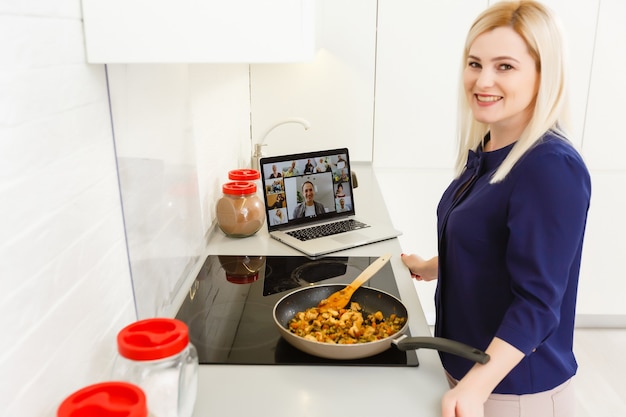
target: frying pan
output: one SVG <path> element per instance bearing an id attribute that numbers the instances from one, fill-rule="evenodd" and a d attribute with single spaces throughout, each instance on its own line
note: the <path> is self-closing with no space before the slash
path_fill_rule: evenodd
<path id="1" fill-rule="evenodd" d="M 456 355 L 478 363 L 488 363 L 489 355 L 475 348 L 453 340 L 437 337 L 409 337 L 404 334 L 408 330 L 409 320 L 408 311 L 402 302 L 391 294 L 369 287 L 360 287 L 354 294 L 351 300 L 360 304 L 364 315 L 378 311 L 382 312 L 385 318 L 395 313 L 398 317 L 407 317 L 406 322 L 400 331 L 390 337 L 371 342 L 352 344 L 335 344 L 318 342 L 305 339 L 290 332 L 287 327 L 290 320 L 299 312 L 318 305 L 318 303 L 340 289 L 344 288 L 346 284 L 327 284 L 298 289 L 282 297 L 276 304 L 273 311 L 274 320 L 283 338 L 294 347 L 302 351 L 315 356 L 330 359 L 343 360 L 358 359 L 373 356 L 384 351 L 393 345 L 400 350 L 404 351 L 422 348 L 434 349 Z"/>

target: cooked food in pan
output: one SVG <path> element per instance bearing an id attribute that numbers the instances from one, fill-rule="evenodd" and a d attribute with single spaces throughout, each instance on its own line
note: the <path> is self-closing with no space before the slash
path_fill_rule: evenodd
<path id="1" fill-rule="evenodd" d="M 338 310 L 315 307 L 297 313 L 288 323 L 288 328 L 292 333 L 309 340 L 326 343 L 341 344 L 353 344 L 371 342 L 388 337 L 400 331 L 406 321 L 406 317 L 399 317 L 393 314 L 386 318 L 380 311 L 364 316 L 360 305 L 356 302 L 351 302 L 350 307 Z"/>

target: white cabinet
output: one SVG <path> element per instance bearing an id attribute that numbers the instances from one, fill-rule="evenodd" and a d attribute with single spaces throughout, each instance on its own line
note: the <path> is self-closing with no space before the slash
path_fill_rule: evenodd
<path id="1" fill-rule="evenodd" d="M 553 10 L 557 16 L 561 20 L 566 44 L 566 54 L 569 83 L 570 119 L 568 123 L 570 138 L 578 148 L 582 148 L 585 125 L 590 81 L 592 70 L 592 62 L 595 58 L 594 53 L 594 41 L 598 23 L 598 15 L 600 7 L 600 0 L 590 0 L 575 2 L 568 0 L 543 0 L 542 2 Z M 601 8 L 605 7 L 604 0 Z"/>
<path id="2" fill-rule="evenodd" d="M 485 0 L 452 0 L 428 2 L 428 7 L 413 0 L 379 0 L 376 76 L 376 102 L 374 132 L 375 163 L 376 167 L 447 168 L 453 165 L 456 148 L 456 108 L 458 75 L 465 34 L 474 17 L 485 8 Z"/>
<path id="3" fill-rule="evenodd" d="M 87 59 L 91 63 L 241 63 L 296 62 L 311 60 L 315 54 L 315 0 L 82 0 Z"/>
<path id="4" fill-rule="evenodd" d="M 626 26 L 623 22 L 623 17 L 626 12 L 626 3 L 622 0 L 603 0 L 599 12 L 592 74 L 589 86 L 589 97 L 586 110 L 587 114 L 584 135 L 583 152 L 588 164 L 592 169 L 603 170 L 613 170 L 623 173 L 626 169 L 626 163 L 623 156 L 626 149 L 623 130 L 624 118 L 626 107 L 624 100 L 626 93 L 626 81 L 622 72 L 626 62 L 626 54 L 623 49 L 626 41 Z"/>
<path id="5" fill-rule="evenodd" d="M 448 168 L 453 165 L 456 152 L 456 117 L 460 65 L 466 34 L 473 20 L 487 5 L 484 0 L 449 0 L 429 3 L 426 14 L 423 4 L 412 0 L 378 0 L 378 39 L 376 71 L 375 160 L 376 167 Z M 580 146 L 582 136 L 593 53 L 593 44 L 599 0 L 572 2 L 568 0 L 543 0 L 545 4 L 552 8 L 562 21 L 568 44 L 569 59 L 573 140 Z M 622 0 L 607 0 L 616 9 Z M 620 17 L 619 10 L 611 11 L 611 16 Z M 614 79 L 603 75 L 606 80 Z"/>

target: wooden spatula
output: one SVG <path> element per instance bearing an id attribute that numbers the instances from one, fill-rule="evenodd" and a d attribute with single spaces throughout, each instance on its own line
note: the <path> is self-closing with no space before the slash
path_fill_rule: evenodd
<path id="1" fill-rule="evenodd" d="M 389 253 L 380 257 L 373 262 L 351 283 L 344 288 L 332 294 L 326 299 L 322 300 L 318 305 L 319 308 L 324 309 L 331 309 L 338 310 L 344 308 L 350 301 L 353 294 L 362 284 L 366 282 L 388 262 L 391 256 Z"/>

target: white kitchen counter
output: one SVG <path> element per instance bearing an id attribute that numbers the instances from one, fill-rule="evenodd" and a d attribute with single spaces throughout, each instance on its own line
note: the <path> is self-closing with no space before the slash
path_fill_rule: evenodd
<path id="1" fill-rule="evenodd" d="M 440 417 L 440 398 L 448 387 L 437 351 L 421 348 L 417 353 L 420 365 L 416 367 L 301 366 L 283 365 L 200 365 L 198 393 L 194 417 L 221 416 L 253 416 L 296 417 L 332 415 L 383 416 L 395 413 L 408 413 L 422 417 Z M 412 336 L 431 336 L 430 332 L 411 278 L 400 259 L 401 249 L 398 239 L 391 240 L 331 254 L 335 256 L 377 256 L 392 253 L 391 263 L 402 300 L 410 312 L 410 331 Z M 228 255 L 246 254 L 296 256 L 302 254 L 268 237 L 266 227 L 250 238 L 238 239 L 226 237 L 216 226 L 208 237 L 207 254 Z M 358 186 L 355 190 L 356 212 L 362 217 L 390 218 L 370 163 L 353 163 L 358 180 Z"/>

